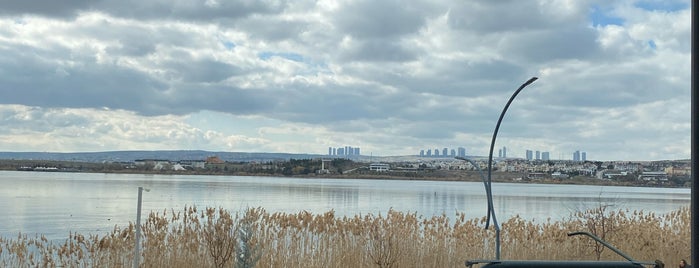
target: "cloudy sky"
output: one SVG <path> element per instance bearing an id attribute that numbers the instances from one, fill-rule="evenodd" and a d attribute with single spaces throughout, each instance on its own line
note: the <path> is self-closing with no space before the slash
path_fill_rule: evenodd
<path id="1" fill-rule="evenodd" d="M 688 0 L 590 1 L 405 1 L 205 0 L 146 0 L 102 1 L 0 0 L 0 151 L 84 152 L 88 151 L 198 149 L 219 151 L 327 153 L 328 147 L 359 146 L 365 155 L 415 155 L 422 149 L 466 147 L 468 154 L 486 155 L 497 118 L 512 92 L 534 75 L 540 79 L 523 90 L 511 106 L 499 131 L 496 147 L 506 146 L 510 157 L 524 157 L 526 149 L 548 151 L 553 159 L 570 159 L 574 150 L 586 151 L 590 160 L 650 160 L 690 158 L 690 4 Z"/>

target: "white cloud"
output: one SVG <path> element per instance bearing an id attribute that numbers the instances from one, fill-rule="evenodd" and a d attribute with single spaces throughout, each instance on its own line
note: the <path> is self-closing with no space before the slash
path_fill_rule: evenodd
<path id="1" fill-rule="evenodd" d="M 665 5 L 627 1 L 509 1 L 453 3 L 449 2 L 295 1 L 209 1 L 196 3 L 178 1 L 68 2 L 59 6 L 34 1 L 11 4 L 0 12 L 0 102 L 3 129 L 0 150 L 89 151 L 120 149 L 193 149 L 324 153 L 328 146 L 354 145 L 378 155 L 415 154 L 422 148 L 465 146 L 468 151 L 485 155 L 497 115 L 515 88 L 532 76 L 541 77 L 515 100 L 501 130 L 497 145 L 511 147 L 512 156 L 532 146 L 566 156 L 578 148 L 599 159 L 663 159 L 688 157 L 689 90 L 689 19 L 688 0 Z M 591 20 L 592 11 L 614 18 L 622 23 L 595 25 Z M 209 117 L 207 124 L 195 122 Z"/>
<path id="2" fill-rule="evenodd" d="M 169 115 L 144 117 L 126 110 L 111 110 L 60 108 L 48 109 L 18 105 L 0 105 L 3 129 L 0 134 L 3 138 L 0 144 L 5 150 L 26 151 L 81 151 L 81 148 L 89 148 L 88 151 L 100 150 L 148 150 L 171 149 L 190 149 L 227 150 L 252 149 L 251 145 L 262 145 L 266 143 L 263 139 L 241 135 L 231 135 L 211 130 L 202 130 L 186 123 L 184 117 Z"/>

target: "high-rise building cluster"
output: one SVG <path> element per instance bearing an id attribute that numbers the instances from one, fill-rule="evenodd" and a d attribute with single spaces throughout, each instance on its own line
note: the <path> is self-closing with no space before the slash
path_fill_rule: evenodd
<path id="1" fill-rule="evenodd" d="M 507 158 L 507 148 L 505 147 L 501 147 L 503 148 L 499 149 L 498 157 L 501 158 Z"/>
<path id="2" fill-rule="evenodd" d="M 549 159 L 550 161 L 550 156 L 549 152 L 543 152 L 542 155 L 542 160 L 548 161 Z"/>
<path id="3" fill-rule="evenodd" d="M 461 157 L 465 157 L 466 155 L 466 149 L 463 147 L 459 147 L 455 149 L 450 149 L 445 147 L 440 150 L 439 148 L 431 149 L 422 149 L 419 153 L 420 157 L 455 157 L 457 156 Z"/>
<path id="4" fill-rule="evenodd" d="M 356 156 L 360 155 L 360 148 L 358 147 L 347 146 L 343 147 L 336 147 L 338 148 L 333 147 L 329 147 L 328 150 L 328 155 L 333 156 Z"/>
<path id="5" fill-rule="evenodd" d="M 525 155 L 526 155 L 526 159 L 530 161 L 535 160 L 542 160 L 546 161 L 550 160 L 550 153 L 548 152 L 535 151 L 529 150 L 527 148 Z"/>
<path id="6" fill-rule="evenodd" d="M 576 150 L 573 154 L 573 161 L 582 161 L 582 162 L 586 161 L 586 152 L 581 152 L 580 150 Z"/>

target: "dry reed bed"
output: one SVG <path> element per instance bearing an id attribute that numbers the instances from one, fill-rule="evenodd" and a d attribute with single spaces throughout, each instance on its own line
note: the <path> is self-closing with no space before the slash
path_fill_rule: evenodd
<path id="1" fill-rule="evenodd" d="M 484 230 L 485 219 L 467 219 L 460 213 L 454 217 L 440 216 L 424 218 L 415 214 L 390 210 L 384 215 L 368 215 L 349 217 L 336 217 L 332 211 L 315 215 L 307 212 L 293 213 L 269 213 L 259 207 L 234 214 L 221 208 L 205 208 L 187 207 L 182 211 L 151 213 L 143 226 L 142 267 L 418 267 L 462 267 L 466 259 L 486 259 L 494 257 L 494 230 Z M 620 211 L 608 211 L 605 206 L 576 213 L 568 219 L 561 221 L 532 222 L 516 217 L 502 223 L 502 259 L 523 259 L 622 260 L 612 252 L 600 248 L 591 239 L 583 237 L 566 237 L 569 231 L 588 231 L 598 235 L 636 259 L 650 261 L 660 259 L 669 262 L 690 256 L 690 211 L 687 207 L 660 217 L 651 213 Z M 21 234 L 14 238 L 0 238 L 0 267 L 123 267 L 131 265 L 133 258 L 135 226 L 131 224 L 123 228 L 117 227 L 106 236 L 73 234 L 62 244 L 55 245 L 42 236 L 32 237 Z"/>

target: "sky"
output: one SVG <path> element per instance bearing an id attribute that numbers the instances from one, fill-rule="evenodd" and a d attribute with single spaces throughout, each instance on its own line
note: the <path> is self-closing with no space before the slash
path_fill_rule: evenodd
<path id="1" fill-rule="evenodd" d="M 468 155 L 487 155 L 495 124 L 508 99 L 520 85 L 532 77 L 540 78 L 522 91 L 512 103 L 500 127 L 495 148 L 507 147 L 509 157 L 525 157 L 525 150 L 549 151 L 552 159 L 571 159 L 575 150 L 586 151 L 588 160 L 649 160 L 688 159 L 690 155 L 690 0 L 610 1 L 606 0 L 474 1 L 407 1 L 205 0 L 145 0 L 104 1 L 0 0 L 0 151 L 81 152 L 125 150 L 194 150 L 328 154 L 328 147 L 360 146 L 362 154 L 378 156 L 417 155 L 420 150 L 465 147 Z"/>

